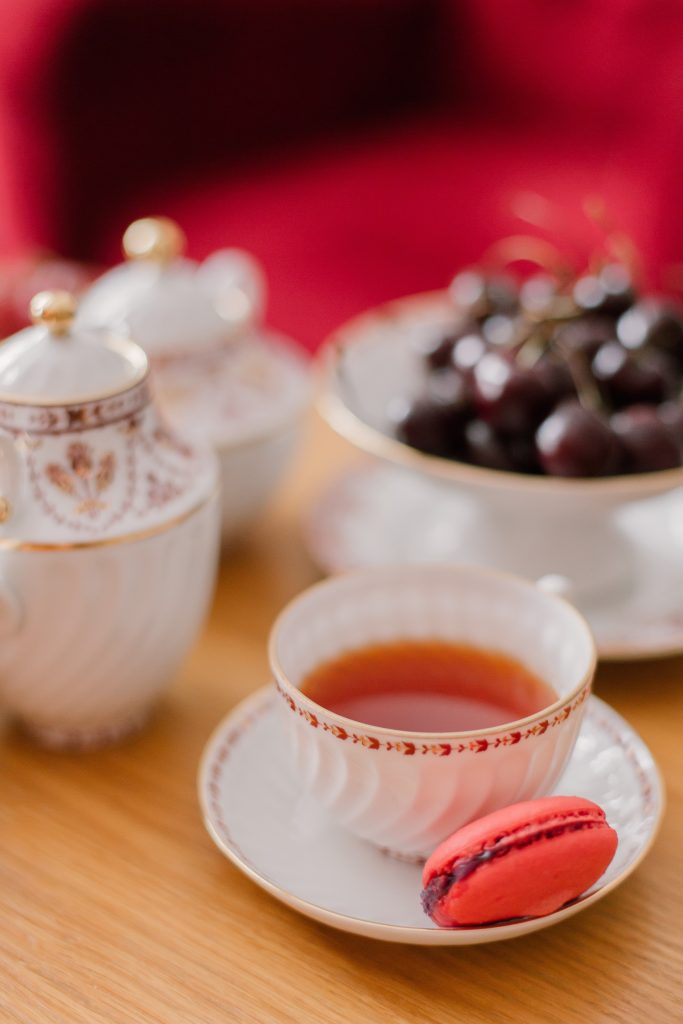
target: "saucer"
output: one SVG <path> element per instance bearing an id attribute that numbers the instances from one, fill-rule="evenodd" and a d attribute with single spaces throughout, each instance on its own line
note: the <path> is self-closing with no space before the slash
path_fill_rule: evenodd
<path id="1" fill-rule="evenodd" d="M 290 766 L 286 736 L 274 687 L 268 685 L 245 700 L 223 720 L 208 743 L 201 762 L 198 781 L 199 797 L 207 830 L 220 850 L 244 873 L 273 896 L 307 916 L 341 930 L 386 941 L 427 945 L 466 945 L 505 939 L 529 933 L 566 919 L 609 893 L 637 867 L 655 839 L 663 809 L 664 795 L 657 767 L 647 747 L 626 721 L 601 700 L 591 696 L 573 756 L 555 792 L 586 797 L 602 805 L 620 840 L 614 860 L 598 883 L 577 901 L 546 917 L 477 927 L 440 929 L 425 916 L 420 906 L 421 866 L 394 859 L 329 822 L 318 809 L 302 802 Z"/>
<path id="2" fill-rule="evenodd" d="M 387 464 L 370 462 L 340 475 L 316 501 L 304 522 L 304 541 L 314 561 L 327 573 L 374 565 L 444 561 L 472 562 L 462 545 L 459 527 L 464 517 L 464 500 L 455 490 Z M 627 540 L 632 551 L 633 583 L 605 600 L 587 598 L 578 603 L 594 634 L 601 659 L 626 660 L 683 654 L 683 613 L 680 596 L 683 586 L 683 501 L 680 491 L 625 506 L 615 514 L 621 533 Z"/>

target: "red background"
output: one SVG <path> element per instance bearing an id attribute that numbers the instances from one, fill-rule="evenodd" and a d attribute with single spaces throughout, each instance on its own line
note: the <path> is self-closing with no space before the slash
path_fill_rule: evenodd
<path id="1" fill-rule="evenodd" d="M 0 247 L 7 256 L 38 245 L 84 259 L 116 260 L 121 231 L 133 216 L 162 212 L 178 218 L 188 234 L 191 255 L 202 256 L 220 245 L 246 245 L 266 264 L 271 286 L 270 319 L 313 349 L 338 322 L 367 305 L 411 291 L 442 286 L 461 264 L 475 260 L 500 235 L 529 230 L 516 214 L 529 209 L 544 235 L 583 256 L 595 245 L 596 230 L 581 210 L 586 196 L 602 196 L 613 222 L 637 241 L 653 284 L 666 287 L 681 277 L 677 262 L 683 259 L 683 7 L 672 0 L 393 0 L 23 0 L 5 4 L 0 39 Z"/>

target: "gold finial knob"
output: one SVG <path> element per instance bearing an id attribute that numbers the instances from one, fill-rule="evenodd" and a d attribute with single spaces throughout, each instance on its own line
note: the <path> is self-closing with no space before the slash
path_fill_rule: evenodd
<path id="1" fill-rule="evenodd" d="M 4 523 L 10 518 L 11 512 L 11 506 L 8 500 L 0 495 L 0 524 Z"/>
<path id="2" fill-rule="evenodd" d="M 69 332 L 76 312 L 76 301 L 73 295 L 69 292 L 61 290 L 50 290 L 37 293 L 31 300 L 29 309 L 33 324 L 46 326 L 51 334 L 57 336 L 63 336 Z"/>
<path id="3" fill-rule="evenodd" d="M 176 222 L 166 217 L 147 217 L 135 221 L 128 226 L 123 237 L 123 252 L 129 260 L 145 259 L 165 263 L 172 261 L 184 252 L 186 241 L 185 234 Z"/>

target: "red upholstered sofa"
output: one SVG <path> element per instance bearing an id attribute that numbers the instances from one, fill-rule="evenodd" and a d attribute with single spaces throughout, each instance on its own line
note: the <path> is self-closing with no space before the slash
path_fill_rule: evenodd
<path id="1" fill-rule="evenodd" d="M 164 211 L 182 221 L 195 256 L 225 244 L 245 245 L 265 261 L 271 282 L 271 320 L 313 348 L 336 323 L 372 302 L 445 283 L 458 265 L 476 259 L 499 235 L 525 229 L 516 213 L 540 214 L 544 232 L 579 254 L 594 245 L 596 231 L 581 211 L 586 196 L 603 196 L 613 220 L 637 241 L 655 283 L 669 285 L 683 256 L 683 6 L 673 0 L 348 0 L 18 0 L 0 33 L 0 246 L 7 252 L 35 243 L 87 258 L 115 258 L 121 229 L 133 215 Z"/>

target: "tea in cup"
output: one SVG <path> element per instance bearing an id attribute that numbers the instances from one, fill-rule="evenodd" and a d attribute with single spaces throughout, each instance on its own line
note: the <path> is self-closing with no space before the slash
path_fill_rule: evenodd
<path id="1" fill-rule="evenodd" d="M 303 791 L 350 831 L 396 854 L 420 858 L 459 826 L 502 806 L 551 792 L 573 751 L 597 660 L 591 633 L 579 613 L 565 601 L 525 580 L 477 567 L 428 565 L 368 569 L 329 579 L 298 595 L 280 614 L 270 636 L 270 660 L 292 746 L 294 768 Z"/>

